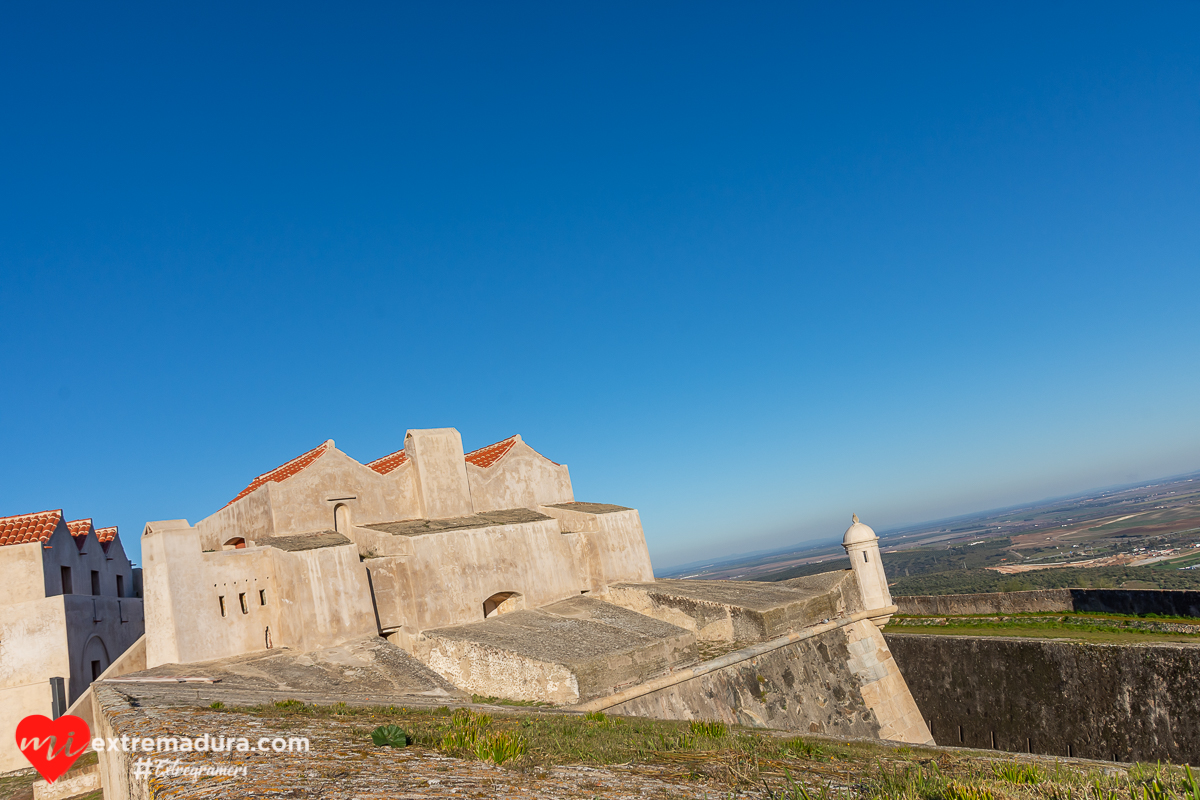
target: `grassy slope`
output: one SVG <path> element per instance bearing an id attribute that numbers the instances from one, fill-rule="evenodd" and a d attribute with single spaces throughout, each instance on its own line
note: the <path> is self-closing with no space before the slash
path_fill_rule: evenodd
<path id="1" fill-rule="evenodd" d="M 681 783 L 697 780 L 717 781 L 732 789 L 754 790 L 764 797 L 794 800 L 841 797 L 876 799 L 901 797 L 917 800 L 980 800 L 1087 797 L 1105 800 L 1141 796 L 1148 787 L 1153 798 L 1200 798 L 1200 789 L 1189 773 L 1174 767 L 1136 765 L 1128 769 L 1115 769 L 1092 762 L 1062 762 L 1008 754 L 920 747 L 895 747 L 872 742 L 846 742 L 810 737 L 783 736 L 756 729 L 730 729 L 721 723 L 683 722 L 611 717 L 600 714 L 578 715 L 437 710 L 318 708 L 290 701 L 269 706 L 229 711 L 236 714 L 249 713 L 283 729 L 296 717 L 347 716 L 361 719 L 361 736 L 366 743 L 377 728 L 393 724 L 407 733 L 408 746 L 433 749 L 464 759 L 484 758 L 504 763 L 508 768 L 535 771 L 556 764 L 618 765 L 624 769 L 636 769 L 638 765 L 666 765 Z M 502 749 L 488 743 L 498 741 L 509 743 Z"/>

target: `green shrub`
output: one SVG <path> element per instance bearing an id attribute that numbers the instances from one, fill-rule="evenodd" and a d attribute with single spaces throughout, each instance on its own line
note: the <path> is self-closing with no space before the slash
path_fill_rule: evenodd
<path id="1" fill-rule="evenodd" d="M 497 764 L 516 759 L 525 754 L 527 747 L 526 741 L 520 736 L 512 732 L 500 731 L 480 738 L 474 748 L 475 753 L 480 759 L 491 761 Z"/>
<path id="2" fill-rule="evenodd" d="M 690 724 L 690 729 L 693 735 L 698 737 L 713 738 L 724 738 L 728 733 L 728 728 L 725 723 L 718 721 L 692 721 Z"/>
<path id="3" fill-rule="evenodd" d="M 409 738 L 406 732 L 396 725 L 385 725 L 376 728 L 371 734 L 371 738 L 376 746 L 386 746 L 400 748 L 407 746 Z"/>
<path id="4" fill-rule="evenodd" d="M 798 738 L 785 741 L 782 746 L 785 753 L 795 756 L 805 758 L 816 758 L 824 755 L 824 750 L 819 746 L 801 739 Z"/>
<path id="5" fill-rule="evenodd" d="M 1045 774 L 1035 765 L 1012 762 L 998 763 L 993 765 L 993 773 L 1000 779 L 1010 783 L 1019 784 L 1038 784 L 1043 782 L 1046 778 Z"/>

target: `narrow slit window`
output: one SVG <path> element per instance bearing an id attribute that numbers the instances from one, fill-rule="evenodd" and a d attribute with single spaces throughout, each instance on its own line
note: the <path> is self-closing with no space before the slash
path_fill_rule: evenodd
<path id="1" fill-rule="evenodd" d="M 260 606 L 264 606 L 267 604 L 266 595 L 265 589 L 260 589 L 258 593 L 259 597 Z"/>
<path id="2" fill-rule="evenodd" d="M 125 597 L 124 584 L 124 575 L 116 575 L 116 589 L 118 597 Z"/>
<path id="3" fill-rule="evenodd" d="M 73 593 L 71 575 L 71 567 L 63 566 L 60 570 L 62 593 L 65 595 L 69 595 Z"/>
<path id="4" fill-rule="evenodd" d="M 246 593 L 239 593 L 239 602 L 241 610 L 243 614 L 248 614 L 248 605 L 246 597 Z"/>
<path id="5" fill-rule="evenodd" d="M 225 600 L 225 596 L 219 596 L 220 613 L 222 617 L 227 616 L 227 612 Z"/>
<path id="6" fill-rule="evenodd" d="M 101 594 L 100 577 L 100 573 L 96 570 L 91 570 L 91 587 L 93 596 L 97 596 Z"/>
<path id="7" fill-rule="evenodd" d="M 869 562 L 869 556 L 867 552 L 863 550 L 864 561 L 865 563 Z"/>

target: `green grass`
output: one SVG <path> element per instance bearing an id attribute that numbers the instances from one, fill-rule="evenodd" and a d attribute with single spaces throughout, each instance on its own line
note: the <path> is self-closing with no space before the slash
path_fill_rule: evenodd
<path id="1" fill-rule="evenodd" d="M 896 615 L 885 629 L 888 633 L 911 633 L 941 635 L 1012 636 L 1042 638 L 1061 638 L 1100 643 L 1109 643 L 1200 642 L 1200 634 L 1179 633 L 1152 628 L 1177 623 L 1196 625 L 1198 621 L 1192 618 L 1160 617 L 1153 615 L 1138 617 L 1082 612 L 1063 613 L 1048 612 L 1005 615 L 940 616 L 926 617 Z M 945 620 L 945 624 L 920 624 L 935 621 Z"/>

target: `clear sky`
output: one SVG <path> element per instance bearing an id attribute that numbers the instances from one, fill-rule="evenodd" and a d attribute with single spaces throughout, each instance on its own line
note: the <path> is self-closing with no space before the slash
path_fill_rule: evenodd
<path id="1" fill-rule="evenodd" d="M 577 498 L 639 507 L 656 567 L 838 535 L 856 512 L 877 529 L 1200 467 L 1200 3 L 790 3 L 58 4 L 41 0 L 0 6 L 0 443 L 0 515 L 56 508 L 120 527 L 131 551 L 146 520 L 207 517 L 255 477 L 328 438 L 363 462 L 400 448 L 406 428 L 456 426 L 469 450 L 519 432 L 538 451 L 570 466 Z"/>

